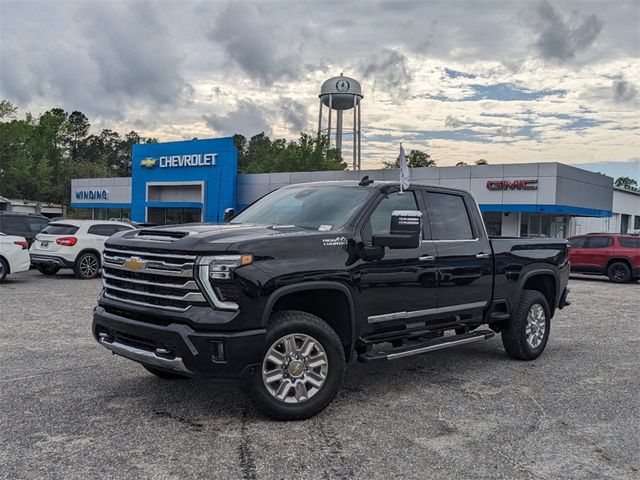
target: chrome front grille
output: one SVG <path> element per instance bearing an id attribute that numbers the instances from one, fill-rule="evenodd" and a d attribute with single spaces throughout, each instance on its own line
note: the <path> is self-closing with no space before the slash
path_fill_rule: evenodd
<path id="1" fill-rule="evenodd" d="M 103 284 L 105 289 L 104 293 L 106 297 L 133 304 L 174 311 L 186 311 L 193 305 L 201 304 L 203 306 L 207 304 L 194 279 L 194 267 L 196 256 L 175 254 L 154 253 L 153 251 L 128 251 L 107 247 L 103 253 Z"/>

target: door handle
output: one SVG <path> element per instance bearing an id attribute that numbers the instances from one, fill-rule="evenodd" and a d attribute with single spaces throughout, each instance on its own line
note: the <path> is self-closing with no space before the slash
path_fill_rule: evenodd
<path id="1" fill-rule="evenodd" d="M 422 262 L 430 262 L 435 261 L 435 256 L 427 255 L 426 256 L 422 256 L 418 257 L 418 260 Z"/>
<path id="2" fill-rule="evenodd" d="M 488 253 L 478 253 L 477 255 L 476 253 L 476 258 L 486 258 L 490 257 L 490 254 Z"/>

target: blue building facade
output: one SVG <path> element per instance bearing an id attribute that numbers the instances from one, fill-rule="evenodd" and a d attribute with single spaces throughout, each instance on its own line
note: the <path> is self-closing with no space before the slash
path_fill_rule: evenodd
<path id="1" fill-rule="evenodd" d="M 132 149 L 132 177 L 128 179 L 95 179 L 73 180 L 71 207 L 82 209 L 92 209 L 94 218 L 128 218 L 134 221 L 161 224 L 172 224 L 198 222 L 221 222 L 225 208 L 235 207 L 236 201 L 237 167 L 237 154 L 232 137 L 223 138 L 134 145 Z"/>

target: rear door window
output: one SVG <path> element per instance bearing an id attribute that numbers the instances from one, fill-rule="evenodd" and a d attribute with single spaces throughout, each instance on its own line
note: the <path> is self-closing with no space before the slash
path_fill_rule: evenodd
<path id="1" fill-rule="evenodd" d="M 73 235 L 78 231 L 79 227 L 73 225 L 57 223 L 52 223 L 47 226 L 42 232 L 43 234 L 58 235 Z"/>
<path id="2" fill-rule="evenodd" d="M 425 192 L 426 207 L 433 240 L 461 240 L 474 239 L 470 218 L 463 197 L 459 195 L 430 192 Z"/>
<path id="3" fill-rule="evenodd" d="M 586 239 L 584 248 L 605 248 L 613 244 L 613 237 L 587 237 Z"/>
<path id="4" fill-rule="evenodd" d="M 88 229 L 88 233 L 99 236 L 108 237 L 118 232 L 131 229 L 130 227 L 122 225 L 104 224 L 100 224 L 98 225 L 93 225 Z"/>
<path id="5" fill-rule="evenodd" d="M 27 218 L 27 223 L 29 227 L 29 230 L 33 233 L 39 233 L 48 225 L 48 221 L 44 219 L 35 217 L 33 218 Z"/>

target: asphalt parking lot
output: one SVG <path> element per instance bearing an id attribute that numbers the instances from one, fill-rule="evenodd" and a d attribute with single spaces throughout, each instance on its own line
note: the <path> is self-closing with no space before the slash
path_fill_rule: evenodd
<path id="1" fill-rule="evenodd" d="M 640 477 L 640 336 L 638 329 L 640 306 L 640 284 L 614 285 L 602 278 L 571 278 L 573 305 L 554 317 L 548 349 L 538 360 L 528 363 L 508 359 L 497 336 L 488 341 L 388 363 L 350 365 L 338 398 L 323 412 L 307 422 L 278 423 L 258 414 L 239 388 L 193 380 L 163 381 L 149 374 L 137 364 L 112 355 L 95 343 L 90 334 L 91 311 L 102 282 L 77 280 L 65 273 L 49 279 L 34 271 L 9 277 L 0 287 L 0 471 L 3 478 L 303 478 L 617 478 Z"/>

